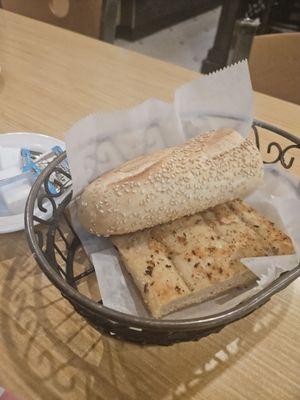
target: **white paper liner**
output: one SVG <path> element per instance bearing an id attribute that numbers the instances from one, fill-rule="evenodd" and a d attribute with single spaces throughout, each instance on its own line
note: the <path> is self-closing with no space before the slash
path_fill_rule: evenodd
<path id="1" fill-rule="evenodd" d="M 204 77 L 202 76 L 178 88 L 175 93 L 175 106 L 180 116 L 186 137 L 189 138 L 199 134 L 199 133 L 226 127 L 235 129 L 245 137 L 248 135 L 253 119 L 253 95 L 247 62 L 240 62 L 230 67 L 216 72 Z"/>
<path id="2" fill-rule="evenodd" d="M 99 176 L 124 162 L 143 154 L 184 142 L 185 138 L 180 121 L 173 105 L 164 102 L 156 99 L 150 99 L 137 106 L 127 110 L 108 113 L 98 113 L 92 114 L 78 121 L 68 132 L 65 137 L 68 160 L 72 176 L 74 197 L 78 195 L 87 185 Z"/>
<path id="3" fill-rule="evenodd" d="M 251 125 L 253 105 L 252 92 L 247 64 L 242 62 L 219 72 L 190 82 L 177 90 L 175 94 L 175 106 L 153 99 L 129 110 L 107 113 L 93 114 L 79 121 L 71 128 L 66 137 L 67 154 L 72 176 L 74 195 L 80 193 L 86 185 L 105 172 L 134 157 L 183 142 L 186 138 L 207 130 L 225 127 L 234 128 L 246 136 Z M 213 300 L 190 307 L 167 316 L 166 319 L 185 318 L 208 315 L 223 311 L 236 305 L 256 291 L 266 286 L 282 272 L 298 266 L 300 250 L 300 239 L 298 231 L 300 217 L 297 213 L 300 205 L 299 180 L 293 179 L 287 174 L 280 173 L 275 167 L 267 167 L 263 186 L 246 199 L 248 203 L 270 219 L 293 239 L 297 255 L 289 256 L 263 257 L 251 258 L 242 260 L 249 269 L 258 276 L 258 286 L 246 291 L 234 290 Z M 137 316 L 150 316 L 132 280 L 119 262 L 117 253 L 109 239 L 99 238 L 86 232 L 80 225 L 76 216 L 76 208 L 73 203 L 71 210 L 74 227 L 94 265 L 103 303 L 106 307 Z"/>
<path id="4" fill-rule="evenodd" d="M 265 171 L 264 184 L 246 199 L 247 203 L 251 205 L 258 211 L 272 221 L 292 239 L 296 254 L 292 255 L 248 258 L 240 259 L 253 273 L 259 277 L 258 284 L 261 288 L 265 287 L 278 277 L 285 271 L 291 270 L 299 264 L 300 258 L 300 233 L 299 229 L 300 223 L 300 216 L 299 212 L 300 202 L 300 180 L 290 174 L 279 170 L 273 166 L 266 166 Z"/>

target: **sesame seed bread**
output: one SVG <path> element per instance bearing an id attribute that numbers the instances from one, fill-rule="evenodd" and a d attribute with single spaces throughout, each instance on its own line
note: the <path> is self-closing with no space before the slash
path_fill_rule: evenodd
<path id="1" fill-rule="evenodd" d="M 105 174 L 90 184 L 84 191 L 77 202 L 78 206 L 78 214 L 81 224 L 92 233 L 105 236 L 128 233 L 171 221 L 187 215 L 191 215 L 208 208 L 243 196 L 256 187 L 262 178 L 263 165 L 259 151 L 251 140 L 242 138 L 236 131 L 229 129 L 223 129 L 198 136 L 179 146 L 161 150 L 154 153 L 136 158 Z"/>
<path id="2" fill-rule="evenodd" d="M 238 199 L 212 208 L 192 216 L 187 216 L 163 225 L 130 234 L 111 237 L 121 256 L 126 268 L 131 275 L 152 315 L 157 318 L 192 304 L 199 303 L 221 294 L 231 288 L 248 285 L 256 279 L 255 275 L 238 260 L 242 257 L 248 257 L 292 254 L 294 250 L 290 239 L 270 222 L 250 207 Z"/>

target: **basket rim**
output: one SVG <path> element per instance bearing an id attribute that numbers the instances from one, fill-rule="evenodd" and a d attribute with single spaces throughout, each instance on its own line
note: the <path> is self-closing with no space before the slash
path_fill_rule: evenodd
<path id="1" fill-rule="evenodd" d="M 176 320 L 170 319 L 159 319 L 144 317 L 139 317 L 114 310 L 96 302 L 78 291 L 63 279 L 54 269 L 47 260 L 39 246 L 37 238 L 34 232 L 34 227 L 33 216 L 35 200 L 42 185 L 45 178 L 49 176 L 57 165 L 66 158 L 66 151 L 54 160 L 43 170 L 34 183 L 32 187 L 26 203 L 24 218 L 25 222 L 25 230 L 29 246 L 35 259 L 42 270 L 55 287 L 59 289 L 64 296 L 92 314 L 106 319 L 113 324 L 118 324 L 125 325 L 130 329 L 150 329 L 158 332 L 175 331 L 202 331 L 222 326 L 239 319 L 250 313 L 270 299 L 272 295 L 286 287 L 298 277 L 300 276 L 300 264 L 292 270 L 284 273 L 264 289 L 253 295 L 236 306 L 226 311 L 203 317 Z M 254 119 L 253 125 L 264 128 L 274 132 L 300 145 L 300 138 L 274 126 Z"/>

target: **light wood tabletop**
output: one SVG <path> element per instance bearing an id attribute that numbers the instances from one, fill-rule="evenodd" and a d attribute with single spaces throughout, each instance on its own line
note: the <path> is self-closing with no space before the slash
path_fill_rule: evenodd
<path id="1" fill-rule="evenodd" d="M 161 400 L 194 399 L 252 399 L 295 400 L 300 398 L 300 280 L 296 281 L 253 314 L 227 327 L 219 333 L 195 342 L 178 344 L 170 347 L 142 347 L 101 336 L 80 317 L 40 271 L 29 252 L 23 231 L 0 236 L 0 386 L 4 386 L 21 400 L 91 399 L 157 399 Z M 3 11 L 0 11 L 0 132 L 27 131 L 44 133 L 61 138 L 70 125 L 81 117 L 96 110 L 112 110 L 132 106 L 150 97 L 171 100 L 174 89 L 185 82 L 197 77 L 196 73 L 70 32 Z M 256 117 L 296 134 L 300 134 L 300 107 L 260 94 L 255 94 Z M 300 176 L 300 166 L 298 160 L 295 169 Z"/>

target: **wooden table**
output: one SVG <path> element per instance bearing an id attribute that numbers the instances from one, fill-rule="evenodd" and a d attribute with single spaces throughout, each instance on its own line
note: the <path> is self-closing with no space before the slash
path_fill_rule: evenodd
<path id="1" fill-rule="evenodd" d="M 266 305 L 248 317 L 229 326 L 220 333 L 194 343 L 179 344 L 168 348 L 154 347 L 142 347 L 102 337 L 79 317 L 40 271 L 31 257 L 23 232 L 0 236 L 0 383 L 21 399 L 27 400 L 86 399 L 157 399 L 161 400 L 194 399 L 270 399 L 279 400 L 300 398 L 300 280 L 295 282 Z M 175 87 L 199 75 L 193 72 L 35 21 L 0 11 L 0 62 L 2 69 L 0 80 L 0 132 L 27 131 L 40 132 L 61 137 L 74 121 L 95 110 L 111 110 L 131 106 L 153 96 L 170 101 Z M 256 117 L 296 133 L 300 132 L 300 107 L 256 93 Z"/>

